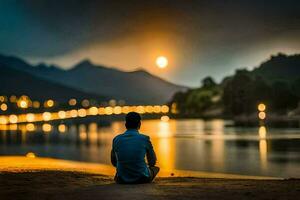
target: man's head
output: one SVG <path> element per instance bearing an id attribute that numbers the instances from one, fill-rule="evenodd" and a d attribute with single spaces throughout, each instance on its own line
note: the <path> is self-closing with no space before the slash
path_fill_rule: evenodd
<path id="1" fill-rule="evenodd" d="M 141 125 L 141 117 L 138 113 L 134 112 L 129 112 L 126 116 L 126 121 L 125 125 L 127 129 L 139 129 Z"/>

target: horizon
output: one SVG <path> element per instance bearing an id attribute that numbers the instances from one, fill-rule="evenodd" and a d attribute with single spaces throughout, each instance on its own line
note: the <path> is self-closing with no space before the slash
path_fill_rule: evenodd
<path id="1" fill-rule="evenodd" d="M 110 66 L 103 64 L 95 62 L 91 59 L 87 58 L 84 58 L 73 64 L 69 66 L 63 66 L 58 64 L 54 62 L 47 62 L 41 61 L 37 62 L 33 62 L 24 58 L 13 55 L 9 55 L 1 54 L 4 56 L 8 57 L 12 57 L 20 59 L 29 64 L 33 67 L 37 67 L 40 65 L 45 65 L 48 67 L 54 67 L 59 69 L 68 71 L 69 70 L 74 68 L 78 65 L 86 61 L 90 62 L 94 67 L 102 67 L 123 72 L 129 72 L 145 71 L 151 74 L 152 75 L 162 79 L 173 84 L 178 85 L 179 85 L 191 88 L 200 87 L 200 79 L 198 85 L 189 85 L 178 83 L 150 72 L 146 67 L 139 67 L 129 70 L 123 69 L 117 66 Z M 272 54 L 268 57 L 263 60 L 259 62 L 257 62 L 258 64 L 254 66 L 241 67 L 235 68 L 233 72 L 226 74 L 222 77 L 221 76 L 219 80 L 212 76 L 208 75 L 205 77 L 212 77 L 218 84 L 222 82 L 226 77 L 233 76 L 236 70 L 243 69 L 252 70 L 258 67 L 263 63 L 268 61 L 273 57 L 277 56 L 281 54 L 288 56 L 300 55 L 300 51 L 299 53 L 295 53 L 289 54 L 282 52 L 277 52 L 276 54 Z"/>

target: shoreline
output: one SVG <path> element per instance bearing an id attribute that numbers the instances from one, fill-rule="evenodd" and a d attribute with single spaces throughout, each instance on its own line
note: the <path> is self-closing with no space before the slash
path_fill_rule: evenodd
<path id="1" fill-rule="evenodd" d="M 130 199 L 157 200 L 166 200 L 170 199 L 175 200 L 202 199 L 226 199 L 230 200 L 237 199 L 295 199 L 295 197 L 300 195 L 300 179 L 285 179 L 269 177 L 262 177 L 212 173 L 202 172 L 176 171 L 172 177 L 165 171 L 150 184 L 127 185 L 121 185 L 114 183 L 113 178 L 114 171 L 113 167 L 106 165 L 76 162 L 47 158 L 35 158 L 16 156 L 0 156 L 0 194 L 1 200 L 35 199 L 42 200 L 62 199 L 69 200 L 96 199 L 107 200 L 126 200 Z"/>
<path id="2" fill-rule="evenodd" d="M 51 158 L 39 157 L 14 156 L 0 156 L 0 172 L 22 172 L 31 171 L 50 170 L 67 171 L 71 171 L 96 174 L 108 176 L 114 176 L 115 172 L 115 168 L 113 166 L 104 164 L 81 162 Z M 157 177 L 185 177 L 204 178 L 239 179 L 264 180 L 284 180 L 284 178 L 278 177 L 261 176 L 245 175 L 234 174 L 224 173 L 208 172 L 200 171 L 178 170 L 167 170 L 161 169 Z"/>

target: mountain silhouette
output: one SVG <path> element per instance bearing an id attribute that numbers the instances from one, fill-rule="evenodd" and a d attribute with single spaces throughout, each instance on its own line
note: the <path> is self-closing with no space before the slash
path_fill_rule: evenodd
<path id="1" fill-rule="evenodd" d="M 91 94 L 108 97 L 119 100 L 125 100 L 127 104 L 163 104 L 170 100 L 171 98 L 176 92 L 186 90 L 187 87 L 182 86 L 171 83 L 153 75 L 142 69 L 131 72 L 126 72 L 116 69 L 93 64 L 90 60 L 84 60 L 74 66 L 68 70 L 64 70 L 57 66 L 49 66 L 45 64 L 40 64 L 36 66 L 32 66 L 20 58 L 2 55 L 0 58 L 0 64 L 7 66 L 12 69 L 13 69 L 28 73 L 32 76 L 71 88 Z M 13 80 L 9 81 L 13 83 Z"/>
<path id="2" fill-rule="evenodd" d="M 109 99 L 109 98 L 98 95 L 86 93 L 63 85 L 46 80 L 41 79 L 27 72 L 21 71 L 20 70 L 5 66 L 4 64 L 0 64 L 0 79 L 2 84 L 0 88 L 0 94 L 8 96 L 15 95 L 19 96 L 23 95 L 27 95 L 31 98 L 35 100 L 44 101 L 47 99 L 53 99 L 60 102 L 67 102 L 71 98 L 75 98 L 81 100 L 85 98 L 90 99 L 95 99 L 105 101 Z"/>

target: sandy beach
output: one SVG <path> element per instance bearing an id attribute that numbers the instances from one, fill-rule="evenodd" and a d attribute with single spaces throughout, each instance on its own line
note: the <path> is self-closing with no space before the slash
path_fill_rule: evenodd
<path id="1" fill-rule="evenodd" d="M 0 158 L 0 194 L 1 200 L 12 199 L 96 199 L 146 199 L 219 199 L 294 199 L 300 195 L 300 179 L 284 179 L 268 177 L 246 176 L 200 172 L 176 171 L 168 172 L 163 170 L 159 177 L 152 184 L 130 185 L 118 185 L 113 182 L 114 169 L 110 166 L 105 165 L 76 162 L 45 158 L 34 158 L 4 156 Z"/>

